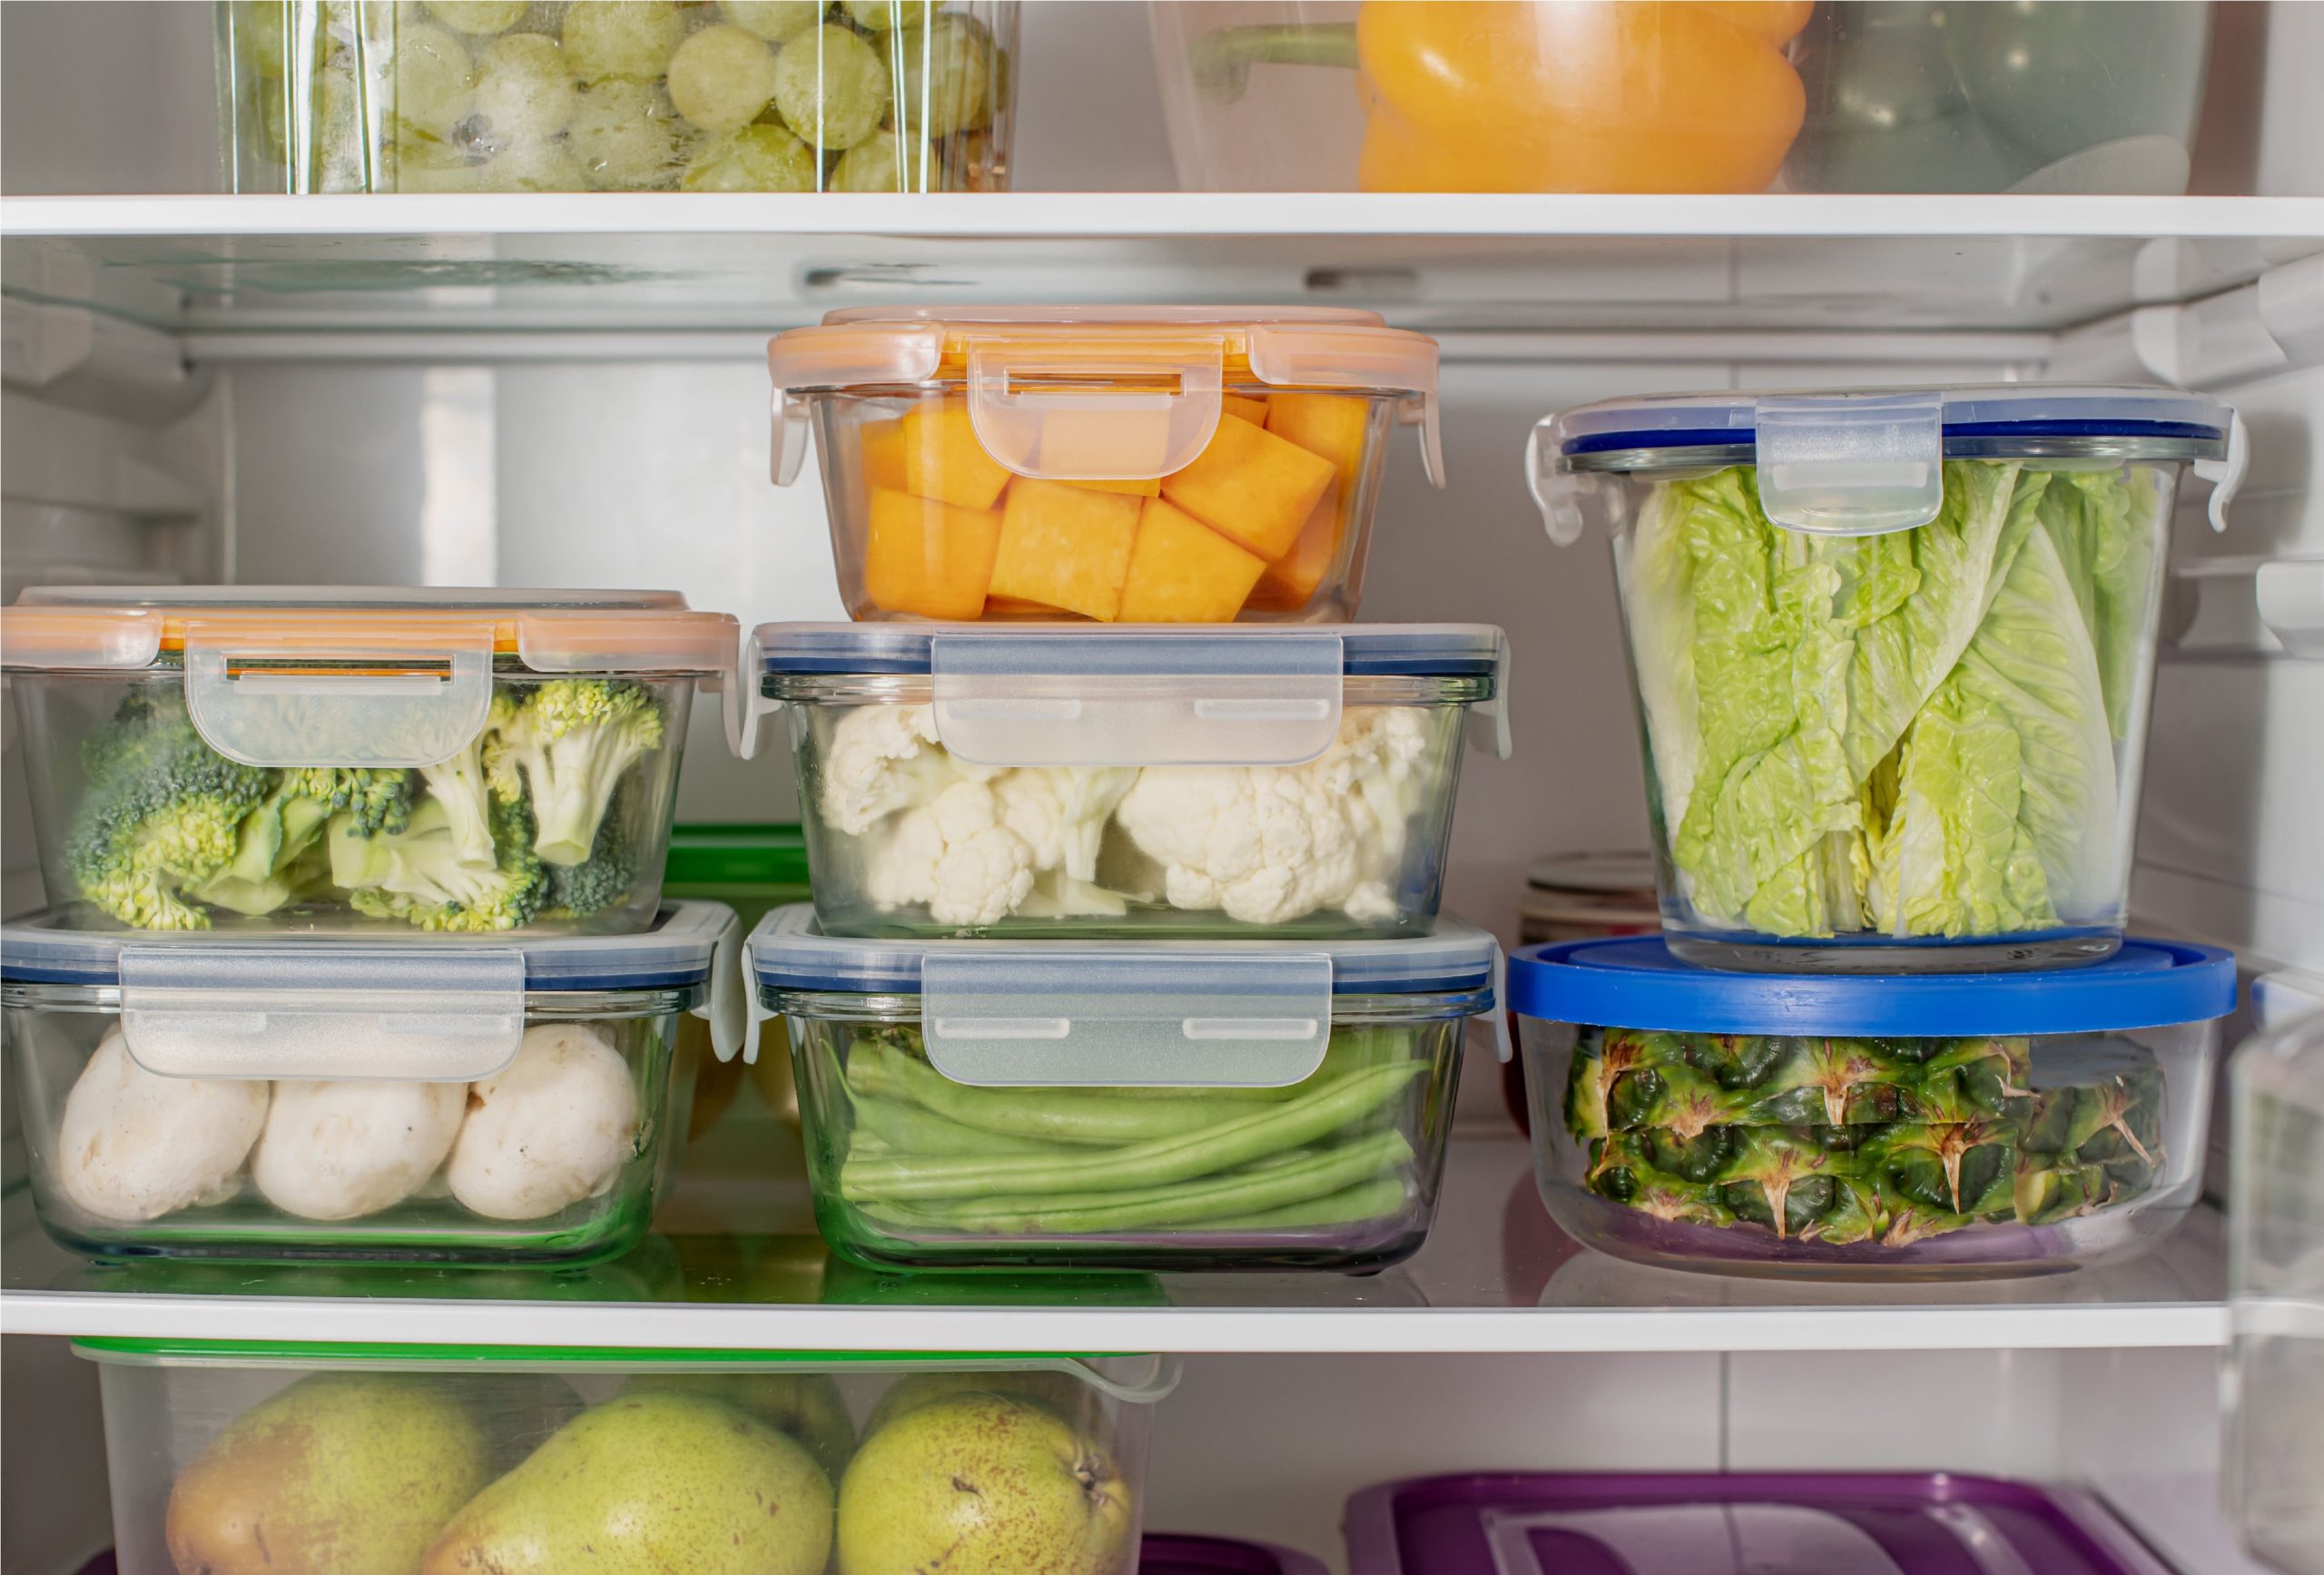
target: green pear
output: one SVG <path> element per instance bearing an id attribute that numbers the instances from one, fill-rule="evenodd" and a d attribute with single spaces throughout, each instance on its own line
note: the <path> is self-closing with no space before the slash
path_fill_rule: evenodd
<path id="1" fill-rule="evenodd" d="M 848 1468 L 839 1495 L 837 1538 L 841 1575 L 907 1575 L 940 1570 L 943 1575 L 1118 1575 L 1133 1559 L 1137 1511 L 1134 1494 L 1106 1451 L 1053 1412 L 1021 1398 L 986 1393 L 963 1393 L 931 1402 L 895 1418 L 867 1438 Z"/>
<path id="2" fill-rule="evenodd" d="M 706 1395 L 731 1404 L 806 1446 L 836 1485 L 852 1452 L 856 1436 L 852 1416 L 838 1385 L 827 1375 L 812 1373 L 647 1373 L 630 1379 L 623 1393 L 680 1392 Z"/>
<path id="3" fill-rule="evenodd" d="M 556 1575 L 586 1570 L 596 1575 L 655 1575 L 673 1570 L 694 1575 L 822 1575 L 832 1540 L 832 1489 L 823 1471 L 801 1444 L 729 1405 L 695 1393 L 651 1391 L 621 1395 L 585 1412 L 467 1504 L 428 1548 L 420 1575 Z"/>
<path id="4" fill-rule="evenodd" d="M 333 1575 L 410 1575 L 438 1529 L 490 1479 L 488 1438 L 458 1385 L 428 1376 L 326 1372 L 302 1379 L 250 1410 L 222 1432 L 176 1479 L 166 1512 L 166 1542 L 181 1575 L 253 1575 L 293 1570 L 333 1571 Z"/>
<path id="5" fill-rule="evenodd" d="M 1043 1369 L 938 1372 L 917 1373 L 898 1381 L 881 1398 L 864 1424 L 863 1436 L 869 1438 L 895 1418 L 934 1401 L 966 1393 L 981 1393 L 1013 1396 L 1035 1403 L 1069 1420 L 1078 1417 L 1090 1399 L 1090 1387 L 1072 1373 Z"/>

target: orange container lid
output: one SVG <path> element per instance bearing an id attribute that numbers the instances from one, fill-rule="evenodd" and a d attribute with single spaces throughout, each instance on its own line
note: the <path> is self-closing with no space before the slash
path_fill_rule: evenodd
<path id="1" fill-rule="evenodd" d="M 732 615 L 693 610 L 677 593 L 651 591 L 232 586 L 51 586 L 27 588 L 0 617 L 0 665 L 11 671 L 134 671 L 196 648 L 233 659 L 414 662 L 470 651 L 517 658 L 528 668 L 544 673 L 604 672 L 722 675 L 731 667 L 739 642 L 739 625 Z"/>

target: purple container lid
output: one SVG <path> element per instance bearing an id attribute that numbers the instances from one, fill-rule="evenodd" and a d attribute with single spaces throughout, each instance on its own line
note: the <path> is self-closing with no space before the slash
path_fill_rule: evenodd
<path id="1" fill-rule="evenodd" d="M 1786 1575 L 2171 1575 L 2135 1537 L 2087 1493 L 2014 1481 L 1941 1473 L 1504 1473 L 1413 1479 L 1368 1489 L 1350 1500 L 1343 1521 L 1352 1575 L 1749 1575 L 1778 1570 Z"/>
<path id="2" fill-rule="evenodd" d="M 1330 1575 L 1324 1564 L 1311 1556 L 1268 1544 L 1212 1536 L 1149 1532 L 1143 1536 L 1138 1567 L 1139 1575 Z"/>

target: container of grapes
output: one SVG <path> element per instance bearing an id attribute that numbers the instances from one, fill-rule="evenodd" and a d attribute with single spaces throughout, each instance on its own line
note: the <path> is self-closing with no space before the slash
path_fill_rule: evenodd
<path id="1" fill-rule="evenodd" d="M 615 191 L 912 192 L 1002 189 L 1007 183 L 1018 5 L 992 0 L 720 0 L 715 4 L 645 0 L 223 0 L 216 6 L 219 87 L 227 184 L 238 192 L 410 192 Z"/>

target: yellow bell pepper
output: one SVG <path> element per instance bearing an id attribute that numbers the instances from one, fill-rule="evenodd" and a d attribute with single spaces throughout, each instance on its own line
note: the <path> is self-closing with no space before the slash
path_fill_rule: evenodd
<path id="1" fill-rule="evenodd" d="M 1195 64 L 1206 90 L 1236 94 L 1252 63 L 1354 64 L 1366 120 L 1357 182 L 1363 191 L 1417 192 L 1724 192 L 1761 191 L 1773 181 L 1803 121 L 1805 89 L 1783 51 L 1813 9 L 1809 0 L 1364 0 L 1353 27 L 1244 28 L 1212 36 Z"/>

